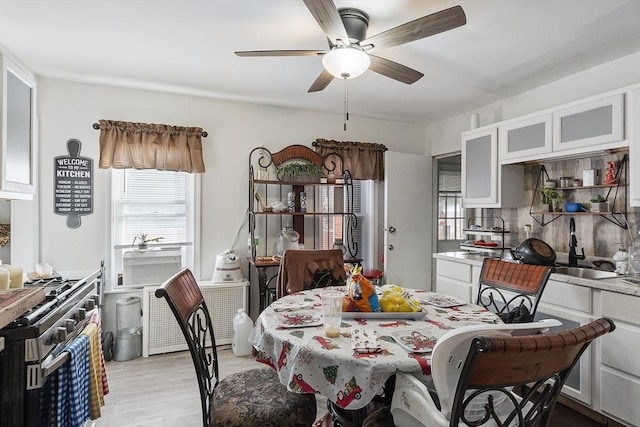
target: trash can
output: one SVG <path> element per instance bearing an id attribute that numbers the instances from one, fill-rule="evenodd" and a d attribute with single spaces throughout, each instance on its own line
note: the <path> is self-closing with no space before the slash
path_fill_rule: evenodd
<path id="1" fill-rule="evenodd" d="M 142 356 L 142 330 L 141 307 L 141 299 L 138 297 L 128 297 L 117 301 L 116 306 L 116 321 L 117 329 L 113 359 L 117 361 L 128 361 Z"/>

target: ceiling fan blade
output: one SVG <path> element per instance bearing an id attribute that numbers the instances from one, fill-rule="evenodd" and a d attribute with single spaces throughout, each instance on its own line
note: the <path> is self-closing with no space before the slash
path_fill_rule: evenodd
<path id="1" fill-rule="evenodd" d="M 466 17 L 462 7 L 458 5 L 417 19 L 398 26 L 384 32 L 380 33 L 360 42 L 360 46 L 373 45 L 373 48 L 369 52 L 383 49 L 407 43 L 436 34 L 453 29 L 466 24 Z"/>
<path id="2" fill-rule="evenodd" d="M 334 78 L 334 76 L 324 69 L 308 90 L 308 92 L 314 92 L 321 91 L 327 87 L 331 82 Z"/>
<path id="3" fill-rule="evenodd" d="M 236 51 L 235 54 L 241 57 L 253 57 L 276 56 L 316 56 L 324 54 L 328 51 L 325 50 L 263 50 L 259 51 Z"/>
<path id="4" fill-rule="evenodd" d="M 336 41 L 339 39 L 346 45 L 350 44 L 348 36 L 340 15 L 332 0 L 303 0 L 308 9 L 314 17 L 333 45 L 337 45 Z"/>
<path id="5" fill-rule="evenodd" d="M 424 76 L 424 74 L 413 69 L 387 59 L 372 55 L 369 55 L 371 59 L 370 70 L 395 80 L 408 84 L 412 84 Z"/>

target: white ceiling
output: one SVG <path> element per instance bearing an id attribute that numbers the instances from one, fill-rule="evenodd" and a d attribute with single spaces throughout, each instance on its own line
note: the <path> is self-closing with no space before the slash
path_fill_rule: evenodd
<path id="1" fill-rule="evenodd" d="M 309 87 L 322 70 L 321 57 L 277 57 L 243 58 L 233 55 L 236 50 L 307 49 L 327 49 L 326 37 L 301 0 L 0 0 L 0 43 L 39 76 L 83 82 L 111 84 L 342 113 L 344 108 L 344 82 L 335 79 L 323 92 L 307 93 Z M 467 16 L 467 25 L 430 37 L 375 53 L 422 72 L 426 75 L 412 85 L 406 85 L 370 71 L 349 82 L 349 111 L 353 114 L 404 121 L 427 123 L 477 108 L 616 58 L 640 51 L 640 0 L 334 0 L 337 7 L 357 7 L 370 15 L 369 36 L 460 3 Z"/>

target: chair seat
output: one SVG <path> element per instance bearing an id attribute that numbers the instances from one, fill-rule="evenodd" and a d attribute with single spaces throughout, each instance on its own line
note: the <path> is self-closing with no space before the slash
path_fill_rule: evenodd
<path id="1" fill-rule="evenodd" d="M 314 394 L 299 394 L 288 391 L 280 382 L 276 372 L 271 369 L 255 369 L 233 374 L 221 380 L 215 390 L 210 408 L 211 426 L 230 427 L 251 427 L 260 426 L 287 427 L 310 426 L 314 423 L 316 416 L 316 403 Z"/>
<path id="2" fill-rule="evenodd" d="M 389 406 L 384 406 L 377 409 L 369 415 L 368 415 L 363 424 L 362 427 L 395 427 L 394 421 Z"/>

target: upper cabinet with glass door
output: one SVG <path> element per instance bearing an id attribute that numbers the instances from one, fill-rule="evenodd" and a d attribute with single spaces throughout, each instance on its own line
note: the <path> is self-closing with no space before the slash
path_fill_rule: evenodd
<path id="1" fill-rule="evenodd" d="M 522 198 L 524 186 L 523 167 L 519 165 L 501 165 L 499 161 L 498 138 L 498 128 L 494 125 L 469 131 L 462 133 L 462 189 L 463 207 L 468 208 L 485 208 L 520 207 L 524 204 Z"/>
<path id="2" fill-rule="evenodd" d="M 577 102 L 553 112 L 553 151 L 573 150 L 578 152 L 586 150 L 612 148 L 619 146 L 625 146 L 624 139 L 624 93 L 597 98 L 592 98 L 587 101 Z"/>
<path id="3" fill-rule="evenodd" d="M 500 157 L 502 163 L 513 163 L 528 160 L 534 160 L 539 158 L 552 152 L 552 114 L 549 113 L 527 116 L 507 121 L 500 124 L 499 129 Z"/>
<path id="4" fill-rule="evenodd" d="M 0 55 L 2 74 L 2 82 L 0 89 L 2 100 L 0 111 L 0 136 L 1 140 L 0 155 L 0 198 L 32 200 L 35 190 L 36 163 L 35 165 L 36 139 L 35 112 L 36 86 L 34 77 L 22 67 L 5 55 Z"/>

